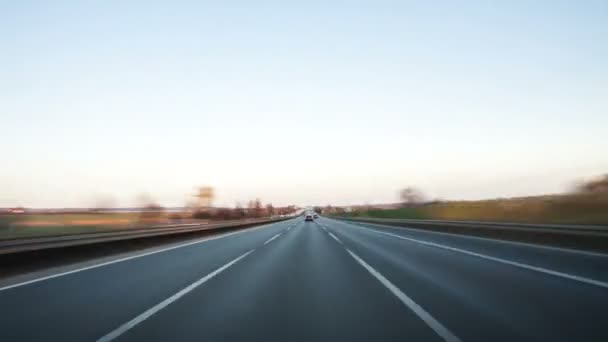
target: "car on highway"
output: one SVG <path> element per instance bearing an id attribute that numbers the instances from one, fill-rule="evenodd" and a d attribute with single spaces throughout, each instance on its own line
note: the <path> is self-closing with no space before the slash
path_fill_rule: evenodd
<path id="1" fill-rule="evenodd" d="M 318 219 L 319 217 L 319 215 L 318 214 L 314 214 L 313 217 L 313 219 Z"/>
<path id="2" fill-rule="evenodd" d="M 314 221 L 313 216 L 314 215 L 307 214 L 305 217 L 305 221 Z"/>

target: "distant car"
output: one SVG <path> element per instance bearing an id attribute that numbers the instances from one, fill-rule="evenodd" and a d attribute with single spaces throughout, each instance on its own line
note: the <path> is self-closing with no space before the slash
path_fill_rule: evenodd
<path id="1" fill-rule="evenodd" d="M 311 215 L 306 215 L 305 217 L 305 221 L 314 221 L 313 216 Z"/>
<path id="2" fill-rule="evenodd" d="M 318 219 L 320 217 L 316 214 L 314 214 L 313 217 L 314 219 Z"/>

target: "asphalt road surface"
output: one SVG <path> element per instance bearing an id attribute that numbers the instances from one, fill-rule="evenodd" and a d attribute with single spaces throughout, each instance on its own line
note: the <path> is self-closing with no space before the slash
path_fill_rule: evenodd
<path id="1" fill-rule="evenodd" d="M 508 242 L 320 218 L 312 223 L 299 218 L 205 239 L 108 262 L 0 288 L 0 341 L 608 341 L 608 256 Z"/>

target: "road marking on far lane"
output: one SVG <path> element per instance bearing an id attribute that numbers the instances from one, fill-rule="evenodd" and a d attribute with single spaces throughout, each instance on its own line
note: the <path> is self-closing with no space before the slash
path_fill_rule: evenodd
<path id="1" fill-rule="evenodd" d="M 493 243 L 497 243 L 511 245 L 523 246 L 569 253 L 593 256 L 594 257 L 599 257 L 608 258 L 608 253 L 587 251 L 563 247 L 560 247 L 530 243 L 518 241 L 504 240 L 499 239 L 453 233 L 433 231 L 417 228 L 402 226 L 395 226 L 366 222 L 348 222 L 351 224 L 363 226 L 371 226 L 398 231 L 413 231 L 428 234 L 461 238 L 473 240 L 488 241 Z"/>
<path id="2" fill-rule="evenodd" d="M 252 249 L 221 267 L 212 272 L 166 299 L 129 321 L 125 323 L 116 329 L 97 340 L 97 342 L 108 342 L 117 338 L 135 326 L 153 315 L 198 287 L 233 265 L 256 250 Z"/>
<path id="3" fill-rule="evenodd" d="M 608 288 L 608 283 L 597 280 L 561 272 L 541 267 L 521 263 L 504 259 L 483 254 L 444 245 L 427 241 L 420 240 L 386 232 L 383 232 L 372 229 L 355 226 L 356 228 L 366 230 L 380 234 L 429 246 L 447 250 L 472 256 L 487 260 L 509 265 L 525 269 L 547 274 L 576 281 L 605 288 Z"/>
<path id="4" fill-rule="evenodd" d="M 269 239 L 265 242 L 264 243 L 263 245 L 266 245 L 275 239 L 279 237 L 282 233 L 279 233 L 275 235 Z"/>
<path id="5" fill-rule="evenodd" d="M 391 282 L 380 273 L 354 253 L 347 248 L 348 253 L 373 276 L 383 285 L 404 304 L 410 309 L 441 337 L 448 342 L 460 342 L 460 339 L 457 337 L 419 305 L 410 298 Z"/>
<path id="6" fill-rule="evenodd" d="M 327 228 L 323 225 L 319 223 L 315 222 L 318 226 L 322 228 L 325 232 L 328 232 Z"/>
<path id="7" fill-rule="evenodd" d="M 341 240 L 336 236 L 333 233 L 329 232 L 328 233 L 332 238 L 338 242 L 338 243 L 343 244 Z"/>

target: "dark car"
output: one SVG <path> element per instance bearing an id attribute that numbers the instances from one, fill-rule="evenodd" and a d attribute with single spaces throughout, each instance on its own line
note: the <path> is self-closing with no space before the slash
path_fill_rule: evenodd
<path id="1" fill-rule="evenodd" d="M 318 219 L 320 217 L 316 214 L 314 214 L 313 217 L 314 219 Z"/>
<path id="2" fill-rule="evenodd" d="M 312 215 L 308 215 L 308 213 L 305 217 L 305 221 L 313 221 L 313 217 Z"/>

